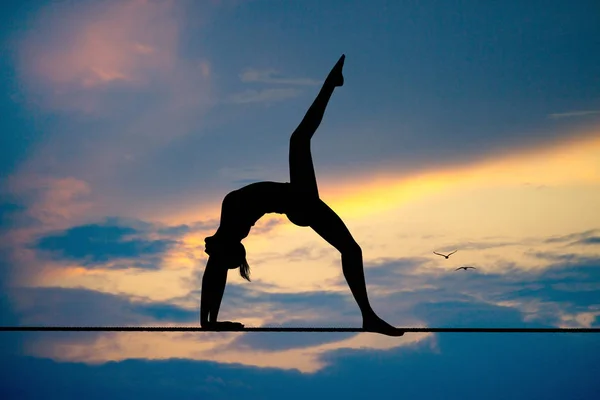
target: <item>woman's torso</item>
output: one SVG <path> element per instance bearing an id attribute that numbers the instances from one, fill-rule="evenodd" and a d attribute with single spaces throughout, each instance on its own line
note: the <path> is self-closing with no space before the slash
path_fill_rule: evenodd
<path id="1" fill-rule="evenodd" d="M 247 236 L 251 228 L 264 214 L 269 213 L 290 214 L 297 206 L 301 197 L 294 189 L 290 183 L 273 182 L 265 181 L 251 184 L 231 192 L 225 196 L 222 205 L 220 226 L 218 232 L 223 235 L 229 236 L 233 239 L 240 240 Z"/>

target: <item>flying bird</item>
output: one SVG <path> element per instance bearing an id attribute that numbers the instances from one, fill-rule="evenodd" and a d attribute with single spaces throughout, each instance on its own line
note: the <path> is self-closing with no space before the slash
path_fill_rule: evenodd
<path id="1" fill-rule="evenodd" d="M 454 271 L 457 271 L 461 269 L 464 269 L 466 271 L 468 269 L 476 269 L 475 267 L 467 266 L 463 266 L 458 268 Z"/>
<path id="2" fill-rule="evenodd" d="M 450 255 L 451 255 L 457 252 L 457 250 L 456 250 L 452 252 L 447 255 L 443 255 L 445 254 L 438 253 L 434 251 L 433 253 L 437 255 L 445 257 L 445 259 L 448 259 Z"/>

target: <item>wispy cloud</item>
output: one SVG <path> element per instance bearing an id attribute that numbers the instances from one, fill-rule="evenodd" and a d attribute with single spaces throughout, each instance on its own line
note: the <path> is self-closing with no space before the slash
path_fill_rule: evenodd
<path id="1" fill-rule="evenodd" d="M 575 111 L 560 113 L 553 113 L 548 115 L 549 118 L 554 119 L 568 118 L 581 117 L 585 116 L 592 115 L 600 114 L 600 110 L 581 110 L 579 111 Z"/>
<path id="2" fill-rule="evenodd" d="M 250 89 L 234 94 L 229 97 L 229 102 L 236 104 L 282 101 L 299 96 L 303 91 L 297 88 L 291 87 L 280 87 L 278 88 Z M 294 78 L 282 76 L 278 71 L 271 69 L 262 70 L 249 68 L 242 72 L 239 76 L 240 80 L 245 83 L 254 83 L 272 85 L 303 86 L 309 86 L 318 85 L 322 82 L 308 78 Z"/>
<path id="3" fill-rule="evenodd" d="M 600 236 L 592 236 L 594 237 L 590 237 L 583 239 L 582 239 L 576 242 L 577 244 L 592 245 L 600 245 Z"/>
<path id="4" fill-rule="evenodd" d="M 511 241 L 469 241 L 467 242 L 461 242 L 455 243 L 451 245 L 445 245 L 439 248 L 439 251 L 446 252 L 451 252 L 457 250 L 483 250 L 502 247 L 521 245 L 521 242 Z"/>
<path id="5" fill-rule="evenodd" d="M 271 88 L 269 89 L 265 89 L 259 90 L 249 89 L 239 93 L 233 94 L 230 98 L 230 102 L 237 104 L 257 103 L 264 102 L 276 102 L 293 98 L 299 96 L 302 92 L 301 90 L 294 88 Z"/>
<path id="6" fill-rule="evenodd" d="M 284 77 L 277 71 L 272 69 L 262 70 L 249 68 L 242 72 L 239 76 L 242 82 L 248 83 L 253 82 L 271 84 L 296 85 L 318 85 L 323 82 L 308 78 L 298 78 Z"/>
<path id="7" fill-rule="evenodd" d="M 91 186 L 83 180 L 72 177 L 54 177 L 35 174 L 24 174 L 8 179 L 7 184 L 8 190 L 14 194 L 16 199 L 24 206 L 22 212 L 38 223 L 57 229 L 64 228 L 68 226 L 70 220 L 81 216 L 88 212 L 93 205 L 91 197 Z"/>
<path id="8" fill-rule="evenodd" d="M 592 229 L 586 231 L 573 233 L 559 236 L 555 236 L 545 239 L 544 243 L 559 243 L 574 242 L 571 244 L 575 244 L 584 243 L 586 239 L 593 238 L 596 234 L 600 232 L 600 229 Z"/>

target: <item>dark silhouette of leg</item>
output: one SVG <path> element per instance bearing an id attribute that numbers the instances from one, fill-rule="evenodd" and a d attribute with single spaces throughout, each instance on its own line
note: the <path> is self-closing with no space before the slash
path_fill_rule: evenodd
<path id="1" fill-rule="evenodd" d="M 376 332 L 392 336 L 402 336 L 403 332 L 387 323 L 377 316 L 370 304 L 367 293 L 363 267 L 362 251 L 341 219 L 327 204 L 320 200 L 311 208 L 310 227 L 341 253 L 342 268 L 344 276 L 361 311 L 363 319 L 363 328 L 369 331 Z"/>
<path id="2" fill-rule="evenodd" d="M 343 55 L 332 69 L 319 93 L 300 124 L 291 136 L 289 160 L 290 170 L 290 182 L 298 193 L 297 205 L 288 214 L 288 218 L 297 225 L 304 226 L 309 226 L 341 253 L 343 273 L 356 300 L 363 316 L 363 327 L 367 330 L 394 336 L 401 336 L 403 332 L 391 326 L 377 316 L 371 307 L 368 299 L 363 269 L 362 251 L 339 216 L 319 198 L 318 188 L 311 154 L 310 141 L 322 121 L 326 107 L 335 88 L 343 85 L 344 81 L 342 72 L 345 56 Z"/>
<path id="3" fill-rule="evenodd" d="M 289 163 L 290 173 L 290 182 L 305 195 L 312 196 L 318 198 L 318 188 L 313 163 L 310 146 L 311 139 L 322 121 L 326 108 L 335 87 L 343 85 L 343 79 L 342 70 L 345 57 L 343 54 L 326 79 L 319 93 L 299 125 L 291 136 L 290 141 Z"/>

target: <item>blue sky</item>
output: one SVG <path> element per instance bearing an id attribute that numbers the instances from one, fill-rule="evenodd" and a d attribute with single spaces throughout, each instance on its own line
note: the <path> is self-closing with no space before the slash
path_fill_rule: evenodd
<path id="1" fill-rule="evenodd" d="M 196 325 L 201 279 L 206 261 L 202 240 L 217 229 L 221 199 L 229 191 L 257 180 L 287 181 L 288 140 L 337 58 L 346 53 L 345 85 L 335 92 L 312 146 L 321 196 L 344 220 L 363 250 L 368 292 L 376 312 L 396 326 L 499 327 L 599 327 L 600 323 L 600 90 L 600 9 L 596 1 L 469 2 L 465 1 L 326 1 L 210 0 L 5 1 L 1 7 L 0 118 L 0 322 L 4 325 Z M 598 390 L 600 341 L 595 335 L 407 334 L 400 339 L 371 334 L 303 334 L 210 333 L 200 334 L 96 333 L 1 334 L 0 389 L 11 398 L 35 398 L 50 391 L 63 398 L 86 396 L 132 397 L 273 398 L 390 395 L 430 398 L 591 398 Z M 342 275 L 339 255 L 314 233 L 273 215 L 262 218 L 245 241 L 254 282 L 250 283 L 231 273 L 221 312 L 224 319 L 238 320 L 249 326 L 360 326 L 360 315 Z M 432 251 L 459 251 L 446 261 Z M 476 270 L 453 271 L 466 264 Z"/>

